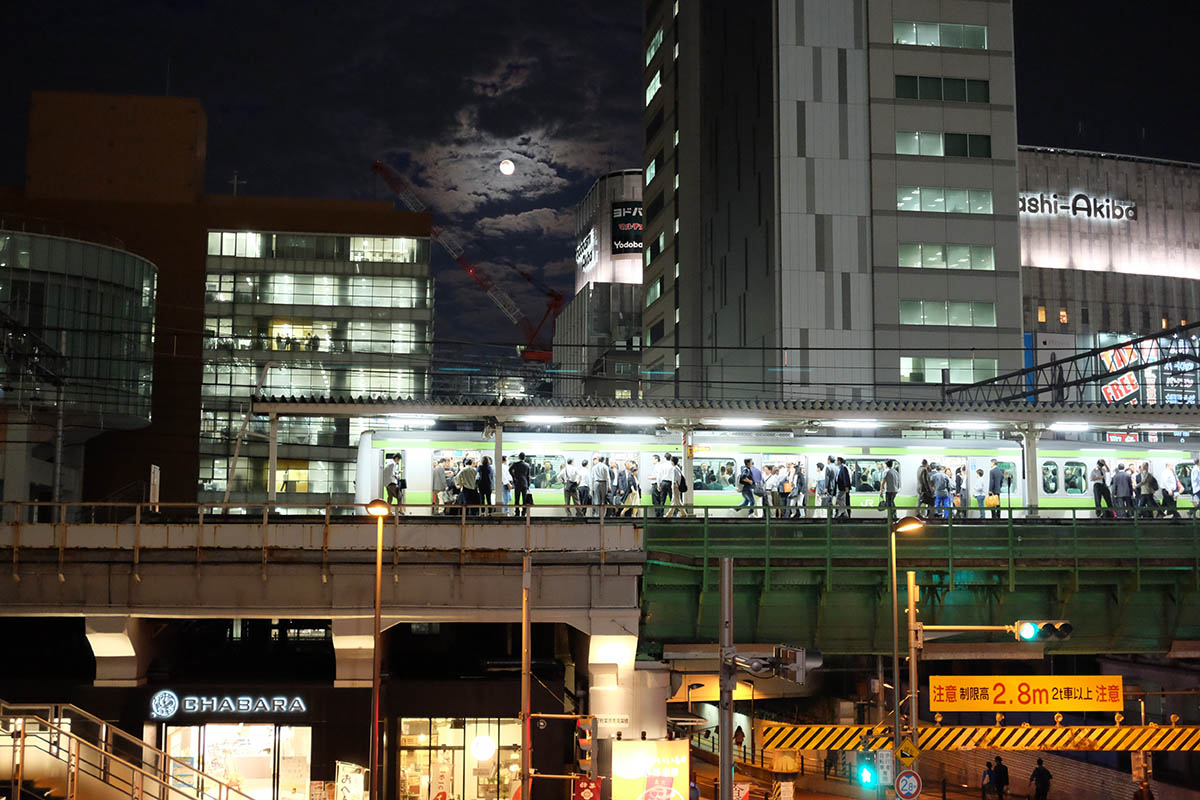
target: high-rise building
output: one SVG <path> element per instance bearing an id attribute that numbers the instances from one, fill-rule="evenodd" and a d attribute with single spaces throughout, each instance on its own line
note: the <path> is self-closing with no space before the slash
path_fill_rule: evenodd
<path id="1" fill-rule="evenodd" d="M 648 304 L 643 314 L 647 378 L 647 396 L 884 399 L 934 396 L 942 382 L 969 383 L 1021 366 L 1022 328 L 1016 189 L 1016 137 L 1011 3 L 988 0 L 780 0 L 735 6 L 703 0 L 648 0 L 645 4 L 645 276 Z M 661 325 L 662 337 L 646 336 Z"/>
<path id="2" fill-rule="evenodd" d="M 575 295 L 557 317 L 554 338 L 554 393 L 556 397 L 596 397 L 639 400 L 641 357 L 643 290 L 643 241 L 642 170 L 634 169 L 609 173 L 596 181 L 575 211 L 576 256 Z"/>

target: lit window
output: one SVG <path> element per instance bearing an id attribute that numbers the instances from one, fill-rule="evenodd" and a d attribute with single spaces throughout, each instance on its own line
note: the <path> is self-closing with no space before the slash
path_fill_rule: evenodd
<path id="1" fill-rule="evenodd" d="M 645 167 L 645 185 L 649 186 L 656 176 L 657 170 L 657 157 Z"/>
<path id="2" fill-rule="evenodd" d="M 987 26 L 981 26 L 946 23 L 895 21 L 893 25 L 893 43 L 901 45 L 972 49 L 987 49 Z"/>
<path id="3" fill-rule="evenodd" d="M 674 188 L 677 190 L 679 187 L 679 176 L 677 172 L 674 177 Z"/>
<path id="4" fill-rule="evenodd" d="M 674 277 L 677 278 L 679 277 L 679 263 L 675 261 L 674 268 Z"/>
<path id="5" fill-rule="evenodd" d="M 904 383 L 942 383 L 942 370 L 949 370 L 950 383 L 963 384 L 993 379 L 998 375 L 998 360 L 986 358 L 957 358 L 900 356 L 900 380 Z"/>
<path id="6" fill-rule="evenodd" d="M 677 41 L 673 48 L 673 55 L 674 59 L 678 60 L 679 50 L 679 46 Z"/>
<path id="7" fill-rule="evenodd" d="M 632 399 L 632 390 L 628 389 L 616 389 L 614 393 L 614 399 L 627 400 Z"/>
<path id="8" fill-rule="evenodd" d="M 674 145 L 677 147 L 679 143 L 679 131 L 676 129 L 674 132 Z"/>
<path id="9" fill-rule="evenodd" d="M 675 318 L 674 320 L 676 325 L 678 325 L 680 320 L 679 307 L 675 308 Z"/>
<path id="10" fill-rule="evenodd" d="M 1164 330 L 1168 328 L 1168 321 L 1167 317 L 1163 316 L 1161 320 L 1161 326 Z"/>
<path id="11" fill-rule="evenodd" d="M 663 288 L 663 281 L 660 276 L 652 282 L 647 289 L 645 305 L 649 307 L 661 297 Z"/>
<path id="12" fill-rule="evenodd" d="M 645 95 L 645 104 L 648 106 L 661 87 L 661 70 L 656 70 L 647 87 Z"/>
<path id="13" fill-rule="evenodd" d="M 959 189 L 955 188 L 899 186 L 897 190 L 897 211 L 919 211 L 931 213 L 991 214 L 993 209 L 991 190 Z"/>
<path id="14" fill-rule="evenodd" d="M 1046 306 L 1040 304 L 1037 308 L 1037 321 L 1040 323 L 1045 323 L 1047 320 Z"/>
<path id="15" fill-rule="evenodd" d="M 663 28 L 659 27 L 646 50 L 645 66 L 648 66 L 660 47 L 663 41 Z"/>
<path id="16" fill-rule="evenodd" d="M 1059 314 L 1059 319 L 1061 324 L 1068 324 L 1069 320 L 1068 312 L 1066 307 L 1060 307 Z"/>
<path id="17" fill-rule="evenodd" d="M 680 368 L 680 354 L 676 352 L 675 357 L 675 368 L 678 369 Z"/>

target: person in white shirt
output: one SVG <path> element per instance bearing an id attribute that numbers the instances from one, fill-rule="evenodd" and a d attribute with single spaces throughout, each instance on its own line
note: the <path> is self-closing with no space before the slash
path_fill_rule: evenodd
<path id="1" fill-rule="evenodd" d="M 766 510 L 767 515 L 777 516 L 780 503 L 779 486 L 781 478 L 779 466 L 768 466 L 763 482 L 764 494 L 764 504 L 769 508 L 773 506 L 775 510 Z"/>
<path id="2" fill-rule="evenodd" d="M 1181 486 L 1171 462 L 1163 462 L 1162 469 L 1157 477 L 1162 495 L 1163 518 L 1171 514 L 1176 519 L 1180 518 L 1175 501 L 1175 497 Z"/>
<path id="3" fill-rule="evenodd" d="M 603 456 L 598 456 L 594 458 L 591 474 L 591 490 L 596 516 L 601 516 L 604 512 L 604 507 L 608 501 L 608 491 L 610 484 L 610 470 Z"/>
<path id="4" fill-rule="evenodd" d="M 579 492 L 580 478 L 577 469 L 574 465 L 574 459 L 567 459 L 566 463 L 557 476 L 558 482 L 562 484 L 565 510 L 567 516 L 573 515 L 570 507 L 573 503 L 576 507 L 576 513 L 582 513 L 579 508 L 580 503 Z"/>
<path id="5" fill-rule="evenodd" d="M 1190 472 L 1190 483 L 1192 506 L 1190 512 L 1190 516 L 1194 517 L 1196 515 L 1198 506 L 1200 506 L 1200 457 L 1193 462 Z"/>
<path id="6" fill-rule="evenodd" d="M 668 513 L 668 516 L 687 516 L 687 512 L 684 504 L 682 488 L 683 477 L 683 473 L 677 456 L 672 456 L 669 462 L 671 466 L 669 477 L 671 484 L 672 507 Z"/>
<path id="7" fill-rule="evenodd" d="M 986 516 L 985 502 L 988 488 L 988 478 L 982 468 L 977 468 L 972 483 L 973 493 L 979 512 L 979 518 L 983 520 Z"/>
<path id="8" fill-rule="evenodd" d="M 671 456 L 667 453 L 657 468 L 654 478 L 660 491 L 662 504 L 665 506 L 674 499 L 674 475 L 675 469 Z"/>
<path id="9" fill-rule="evenodd" d="M 395 502 L 398 507 L 398 513 L 404 514 L 403 506 L 405 502 L 406 484 L 403 471 L 402 457 L 400 453 L 395 453 L 386 469 L 387 482 L 386 491 L 389 502 Z"/>

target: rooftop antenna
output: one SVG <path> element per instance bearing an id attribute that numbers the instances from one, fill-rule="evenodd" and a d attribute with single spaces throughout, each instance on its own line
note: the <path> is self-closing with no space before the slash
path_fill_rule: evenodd
<path id="1" fill-rule="evenodd" d="M 234 170 L 232 179 L 228 182 L 233 185 L 233 195 L 238 196 L 238 189 L 239 185 L 245 185 L 247 181 L 239 179 L 239 174 L 237 170 Z"/>

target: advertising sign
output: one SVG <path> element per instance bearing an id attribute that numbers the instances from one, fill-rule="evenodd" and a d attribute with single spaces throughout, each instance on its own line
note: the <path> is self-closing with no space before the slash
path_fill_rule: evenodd
<path id="1" fill-rule="evenodd" d="M 1122 675 L 1086 675 L 1008 676 L 930 676 L 930 711 L 949 711 L 992 712 L 1001 710 L 1058 712 L 1101 711 L 1122 711 L 1124 704 Z"/>
<path id="2" fill-rule="evenodd" d="M 579 778 L 574 781 L 573 792 L 573 800 L 600 800 L 601 792 L 602 778 L 598 777 L 594 778 Z"/>
<path id="3" fill-rule="evenodd" d="M 643 226 L 643 208 L 641 202 L 613 202 L 612 207 L 612 236 L 611 255 L 632 254 L 641 254 L 642 250 Z"/>
<path id="4" fill-rule="evenodd" d="M 598 239 L 596 230 L 593 226 L 588 232 L 577 244 L 576 255 L 576 262 L 579 269 L 584 272 L 589 271 L 595 264 L 598 251 Z"/>
<path id="5" fill-rule="evenodd" d="M 1100 384 L 1101 395 L 1106 403 L 1112 405 L 1144 405 L 1171 404 L 1194 405 L 1200 403 L 1200 375 L 1196 359 L 1200 356 L 1200 348 L 1196 339 L 1170 335 L 1149 339 L 1135 345 L 1119 344 L 1130 337 L 1126 335 L 1106 333 L 1097 335 L 1097 347 L 1114 346 L 1099 353 L 1104 369 L 1112 373 L 1128 368 L 1174 358 L 1178 359 L 1154 366 L 1131 370 Z"/>
<path id="6" fill-rule="evenodd" d="M 364 796 L 365 778 L 366 769 L 361 766 L 347 762 L 337 761 L 335 772 L 336 794 L 335 800 L 363 800 Z"/>
<path id="7" fill-rule="evenodd" d="M 612 742 L 612 800 L 689 800 L 689 741 L 685 739 L 668 741 L 635 741 L 616 740 Z"/>

